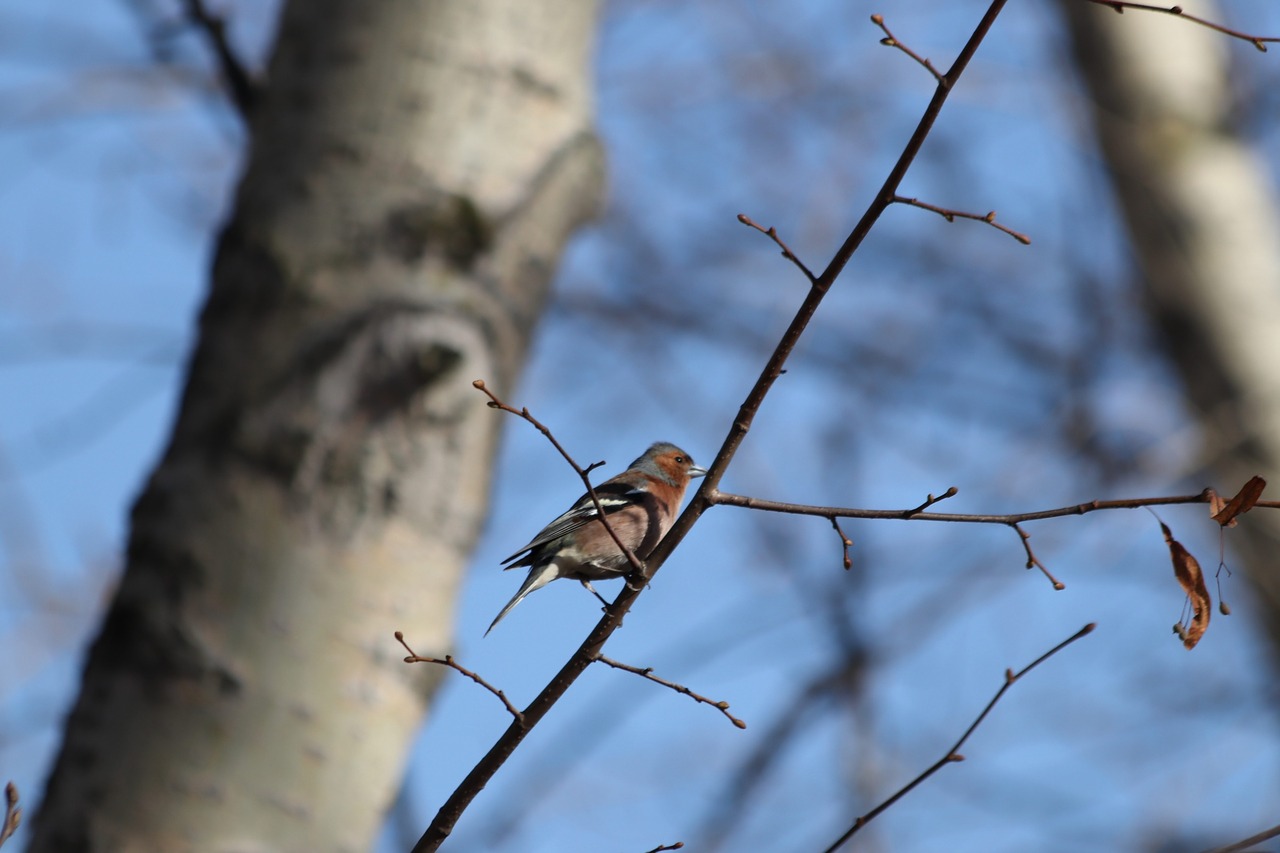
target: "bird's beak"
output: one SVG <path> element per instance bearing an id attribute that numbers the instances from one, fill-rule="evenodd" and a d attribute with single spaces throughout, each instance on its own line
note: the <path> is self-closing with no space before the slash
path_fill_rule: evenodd
<path id="1" fill-rule="evenodd" d="M 691 479 L 701 477 L 708 473 L 706 468 L 694 465 L 689 468 L 688 472 Z"/>

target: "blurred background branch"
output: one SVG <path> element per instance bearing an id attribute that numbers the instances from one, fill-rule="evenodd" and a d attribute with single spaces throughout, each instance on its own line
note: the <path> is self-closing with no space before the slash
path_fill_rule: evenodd
<path id="1" fill-rule="evenodd" d="M 1010 564 L 1007 531 L 845 523 L 852 569 L 844 572 L 828 520 L 710 512 L 632 616 L 610 652 L 732 701 L 752 727 L 741 733 L 654 686 L 591 675 L 479 801 L 456 846 L 515 851 L 652 847 L 654 837 L 702 838 L 723 848 L 817 849 L 930 756 L 955 714 L 984 701 L 984 675 L 1095 618 L 1107 625 L 1106 642 L 1082 644 L 1052 678 L 1028 680 L 961 772 L 944 774 L 868 828 L 860 843 L 885 849 L 1202 849 L 1271 825 L 1280 794 L 1273 595 L 1262 583 L 1278 549 L 1252 512 L 1228 538 L 1226 559 L 1262 581 L 1226 581 L 1236 610 L 1191 653 L 1154 638 L 1183 600 L 1149 520 L 1120 512 L 1037 527 L 1036 550 L 1068 586 L 1056 595 Z M 907 209 L 889 210 L 793 358 L 723 487 L 817 506 L 914 506 L 944 483 L 960 487 L 948 511 L 1007 513 L 1115 496 L 1185 494 L 1274 472 L 1270 335 L 1276 277 L 1262 265 L 1273 251 L 1280 91 L 1273 54 L 1175 18 L 1065 1 L 1012 5 L 922 154 L 904 195 L 991 210 L 1035 241 L 1026 248 L 989 229 L 954 227 Z M 0 762 L 35 807 L 77 682 L 80 654 L 119 576 L 127 507 L 167 436 L 215 232 L 242 166 L 246 132 L 207 41 L 189 27 L 157 40 L 184 12 L 178 0 L 131 0 L 78 7 L 16 2 L 0 13 L 0 145 L 10 166 L 0 236 L 4 482 L 0 489 L 0 570 L 10 591 L 0 621 L 6 640 Z M 579 424 L 571 446 L 617 465 L 660 436 L 707 456 L 806 282 L 733 219 L 740 210 L 776 227 L 799 258 L 828 257 L 906 139 L 933 82 L 847 3 L 658 2 L 607 3 L 596 38 L 596 100 L 610 163 L 611 202 L 569 250 L 519 393 L 550 422 Z M 579 487 L 536 435 L 509 434 L 501 445 L 494 507 L 458 610 L 457 652 L 520 705 L 599 616 L 578 594 L 550 592 L 500 639 L 478 642 L 503 585 L 496 563 L 531 525 L 561 509 Z M 449 789 L 509 717 L 493 699 L 462 680 L 441 690 L 377 849 L 405 850 Z M 981 4 L 915 0 L 892 8 L 891 27 L 921 56 L 945 59 Z M 228 1 L 209 6 L 250 76 L 262 80 L 279 6 Z M 1280 7 L 1271 0 L 1239 0 L 1221 8 L 1187 0 L 1186 12 L 1259 36 L 1280 32 Z M 1192 554 L 1215 554 L 1220 532 L 1194 507 L 1165 513 Z M 41 427 L 77 410 L 82 441 L 40 455 Z M 725 780 L 755 757 L 766 755 L 746 797 L 725 792 Z M 1143 46 L 1183 65 L 1174 72 L 1126 58 Z M 798 809 L 815 817 L 802 827 L 775 818 Z M 810 685 L 840 684 L 813 701 Z M 1211 750 L 1187 750 L 1211 731 Z"/>

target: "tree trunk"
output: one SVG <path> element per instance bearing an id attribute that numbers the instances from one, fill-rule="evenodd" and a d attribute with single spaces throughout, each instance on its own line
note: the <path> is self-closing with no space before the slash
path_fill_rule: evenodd
<path id="1" fill-rule="evenodd" d="M 1238 489 L 1251 474 L 1275 477 L 1280 470 L 1280 222 L 1271 175 L 1236 133 L 1228 77 L 1228 49 L 1242 43 L 1184 20 L 1134 11 L 1120 16 L 1108 9 L 1075 0 L 1062 0 L 1078 67 L 1092 100 L 1094 124 L 1130 236 L 1154 322 L 1184 382 L 1189 401 L 1199 415 L 1206 440 L 1206 465 L 1222 490 Z M 1280 650 L 1280 572 L 1275 571 L 1280 548 L 1280 513 L 1260 512 L 1249 515 L 1228 535 L 1258 593 L 1257 610 L 1270 635 L 1273 651 Z M 1201 5 L 1196 14 L 1222 21 L 1222 9 Z"/>
<path id="2" fill-rule="evenodd" d="M 268 82 L 250 121 L 252 145 L 233 216 L 220 239 L 209 296 L 171 444 L 134 507 L 125 575 L 87 661 L 82 689 L 35 825 L 32 851 L 365 850 L 396 793 L 406 756 L 440 672 L 404 663 L 392 632 L 403 628 L 418 652 L 444 654 L 450 647 L 456 591 L 484 517 L 498 424 L 470 382 L 481 377 L 503 393 L 517 377 L 561 247 L 599 202 L 603 165 L 590 125 L 589 52 L 595 5 L 548 0 L 439 2 L 312 0 L 285 9 Z"/>

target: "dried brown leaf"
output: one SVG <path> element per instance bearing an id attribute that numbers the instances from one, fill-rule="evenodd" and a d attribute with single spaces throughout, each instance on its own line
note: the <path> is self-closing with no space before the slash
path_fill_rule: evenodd
<path id="1" fill-rule="evenodd" d="M 1207 629 L 1210 619 L 1211 601 L 1203 574 L 1198 562 L 1183 545 L 1174 538 L 1168 526 L 1161 522 L 1160 524 L 1164 538 L 1169 547 L 1176 579 L 1186 594 L 1192 608 L 1192 617 L 1186 626 L 1174 626 L 1187 650 L 1193 649 Z"/>
<path id="2" fill-rule="evenodd" d="M 1236 517 L 1246 512 L 1254 506 L 1259 499 L 1266 485 L 1266 480 L 1255 474 L 1225 506 L 1213 514 L 1212 518 L 1224 527 L 1234 527 L 1236 523 Z"/>
<path id="3" fill-rule="evenodd" d="M 23 812 L 21 808 L 18 808 L 19 798 L 18 790 L 14 782 L 10 781 L 5 785 L 5 808 L 3 820 L 0 824 L 0 847 L 17 831 L 21 821 Z"/>
<path id="4" fill-rule="evenodd" d="M 1223 510 L 1226 505 L 1226 501 L 1211 487 L 1205 487 L 1203 493 L 1209 504 L 1209 509 L 1211 518 L 1215 517 Z"/>

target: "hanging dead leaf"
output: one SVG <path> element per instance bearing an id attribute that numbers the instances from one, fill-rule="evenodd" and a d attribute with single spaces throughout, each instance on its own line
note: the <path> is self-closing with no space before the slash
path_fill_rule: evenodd
<path id="1" fill-rule="evenodd" d="M 1224 507 L 1214 513 L 1212 518 L 1224 527 L 1234 527 L 1236 523 L 1236 517 L 1246 512 L 1254 506 L 1259 499 L 1266 485 L 1266 480 L 1259 476 L 1253 476 Z"/>
<path id="2" fill-rule="evenodd" d="M 1198 562 L 1182 544 L 1175 539 L 1166 524 L 1160 523 L 1165 540 L 1169 547 L 1176 579 L 1186 594 L 1191 605 L 1192 615 L 1188 624 L 1175 626 L 1175 630 L 1183 641 L 1184 646 L 1189 650 L 1195 646 L 1206 631 L 1210 620 L 1211 602 L 1204 577 Z"/>
<path id="3" fill-rule="evenodd" d="M 1203 495 L 1208 502 L 1211 519 L 1219 513 L 1226 507 L 1226 501 L 1211 487 L 1206 487 L 1203 491 Z"/>

